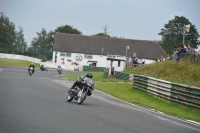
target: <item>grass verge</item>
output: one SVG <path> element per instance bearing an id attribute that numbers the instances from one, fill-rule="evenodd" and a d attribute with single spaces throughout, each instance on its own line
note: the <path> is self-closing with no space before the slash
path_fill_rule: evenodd
<path id="1" fill-rule="evenodd" d="M 32 62 L 27 61 L 19 60 L 10 59 L 0 58 L 0 66 L 12 66 L 27 67 L 28 68 L 31 63 Z M 40 65 L 36 63 L 34 63 L 35 67 L 38 68 L 40 67 Z"/>
<path id="2" fill-rule="evenodd" d="M 100 82 L 95 82 L 95 86 L 96 89 L 111 95 L 115 97 L 134 104 L 147 108 L 151 108 L 165 113 L 170 115 L 178 117 L 183 119 L 183 118 L 195 121 L 200 122 L 200 111 L 195 109 L 189 108 L 184 107 L 174 103 L 171 103 L 162 99 L 156 97 L 148 94 L 140 90 L 136 89 L 133 88 L 133 84 L 127 81 L 115 79 L 107 79 L 103 78 L 103 73 L 101 72 L 93 72 L 94 78 L 95 81 L 102 81 Z M 74 81 L 79 77 L 83 75 L 78 74 L 74 74 L 72 75 L 68 75 L 60 77 L 63 78 L 67 78 Z"/>

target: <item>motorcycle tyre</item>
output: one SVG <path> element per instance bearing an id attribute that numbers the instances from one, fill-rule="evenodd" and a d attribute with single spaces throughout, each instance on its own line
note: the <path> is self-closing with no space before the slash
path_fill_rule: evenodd
<path id="1" fill-rule="evenodd" d="M 78 98 L 77 102 L 79 105 L 83 103 L 82 102 L 86 99 L 87 94 L 85 93 L 87 92 L 83 92 L 81 96 Z"/>
<path id="2" fill-rule="evenodd" d="M 73 98 L 70 94 L 67 96 L 67 101 L 70 102 L 74 99 Z"/>

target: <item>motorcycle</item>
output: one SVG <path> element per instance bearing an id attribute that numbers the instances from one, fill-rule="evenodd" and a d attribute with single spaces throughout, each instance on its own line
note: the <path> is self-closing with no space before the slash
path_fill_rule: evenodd
<path id="1" fill-rule="evenodd" d="M 40 67 L 40 70 L 43 71 L 48 71 L 48 69 L 43 66 L 44 67 Z"/>
<path id="2" fill-rule="evenodd" d="M 29 70 L 28 73 L 29 75 L 30 73 L 30 77 L 33 73 L 33 67 L 31 67 L 27 70 Z"/>
<path id="3" fill-rule="evenodd" d="M 59 69 L 57 70 L 60 75 L 62 74 L 62 69 Z"/>
<path id="4" fill-rule="evenodd" d="M 69 102 L 70 102 L 74 99 L 78 101 L 77 102 L 79 105 L 85 100 L 87 95 L 89 95 L 88 92 L 93 90 L 93 86 L 94 84 L 92 79 L 85 77 L 80 85 L 75 86 L 74 89 L 72 89 L 68 95 L 67 100 Z"/>

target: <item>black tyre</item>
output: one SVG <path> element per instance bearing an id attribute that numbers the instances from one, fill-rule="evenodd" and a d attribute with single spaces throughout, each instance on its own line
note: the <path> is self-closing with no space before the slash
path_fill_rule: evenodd
<path id="1" fill-rule="evenodd" d="M 74 99 L 73 98 L 70 94 L 67 96 L 67 101 L 70 102 Z"/>
<path id="2" fill-rule="evenodd" d="M 80 97 L 78 98 L 77 103 L 80 105 L 86 98 L 87 94 L 88 93 L 84 91 Z"/>

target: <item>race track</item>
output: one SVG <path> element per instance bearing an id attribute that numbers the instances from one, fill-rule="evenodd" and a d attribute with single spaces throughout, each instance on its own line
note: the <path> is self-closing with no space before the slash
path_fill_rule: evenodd
<path id="1" fill-rule="evenodd" d="M 0 133 L 200 133 L 200 126 L 197 124 L 175 118 L 133 105 L 117 99 L 96 90 L 93 91 L 93 95 L 89 97 L 80 105 L 75 102 L 77 101 L 67 102 L 67 92 L 73 83 L 73 82 L 66 80 L 60 79 L 55 75 L 58 75 L 57 71 L 53 70 L 49 70 L 48 72 L 42 72 L 38 70 L 31 76 L 28 75 L 27 68 L 11 67 L 4 67 L 0 66 Z M 69 74 L 80 73 L 82 72 L 64 71 L 63 74 Z"/>

